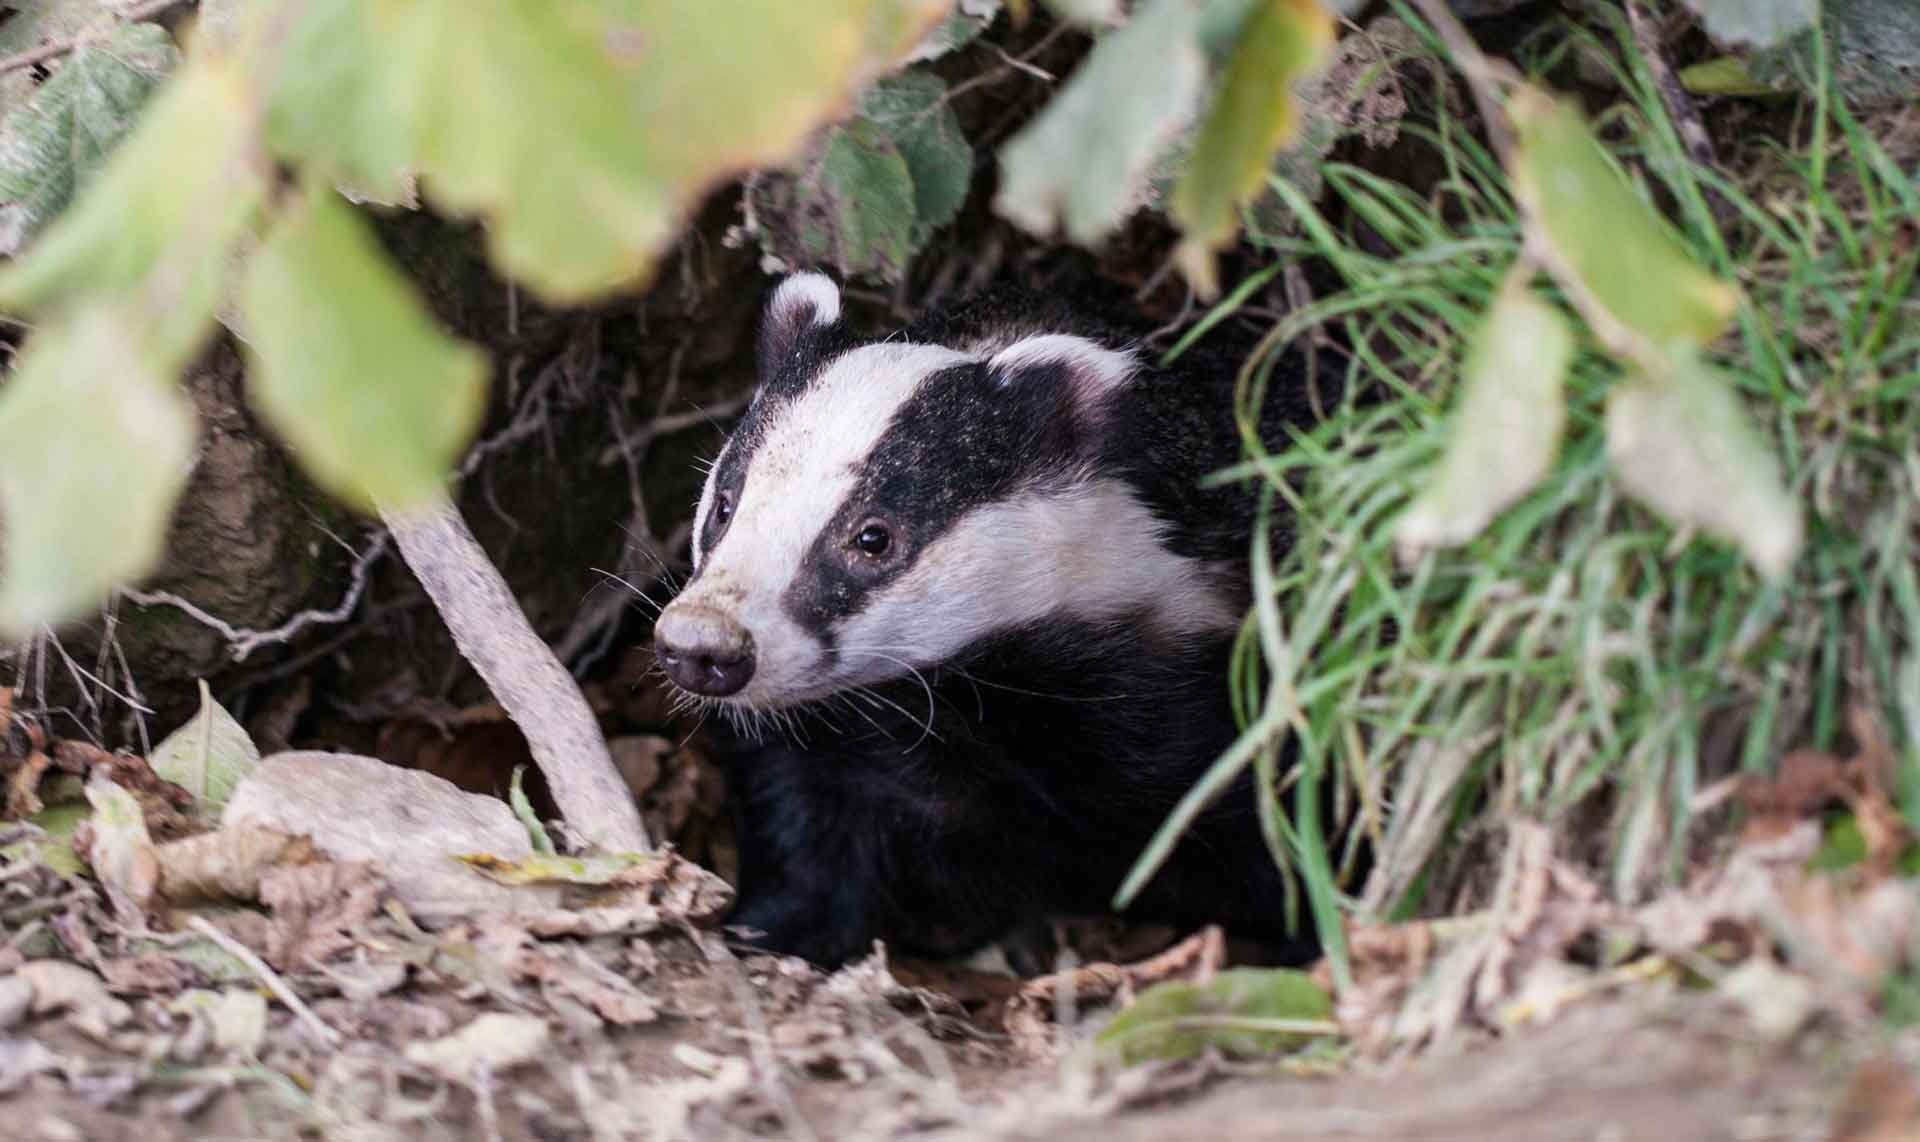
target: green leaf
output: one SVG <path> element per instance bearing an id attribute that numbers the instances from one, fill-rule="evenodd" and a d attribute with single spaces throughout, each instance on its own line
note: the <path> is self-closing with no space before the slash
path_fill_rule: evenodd
<path id="1" fill-rule="evenodd" d="M 1575 343 L 1572 327 L 1556 309 L 1535 297 L 1527 287 L 1527 273 L 1510 276 L 1470 345 L 1462 372 L 1462 394 L 1438 468 L 1397 527 L 1402 553 L 1409 558 L 1433 546 L 1461 544 L 1476 536 L 1494 517 L 1528 492 L 1550 468 L 1558 451 L 1565 419 L 1563 381 L 1573 359 Z"/>
<path id="2" fill-rule="evenodd" d="M 1799 507 L 1782 484 L 1774 457 L 1754 431 L 1728 379 L 1689 352 L 1674 358 L 1668 376 L 1637 375 L 1610 392 L 1606 413 L 1607 448 L 1620 483 L 1632 495 L 1672 521 L 1737 543 L 1763 574 L 1776 579 L 1788 570 L 1801 545 L 1803 524 Z"/>
<path id="3" fill-rule="evenodd" d="M 1724 56 L 1694 64 L 1682 69 L 1677 74 L 1682 85 L 1689 93 L 1733 97 L 1760 97 L 1778 95 L 1790 89 L 1777 84 L 1763 82 L 1754 75 L 1746 60 L 1737 56 Z"/>
<path id="4" fill-rule="evenodd" d="M 1046 5 L 1062 22 L 1087 27 L 1103 27 L 1119 23 L 1123 12 L 1121 0 L 1043 0 Z"/>
<path id="5" fill-rule="evenodd" d="M 204 679 L 199 682 L 201 705 L 198 714 L 167 737 L 152 751 L 148 762 L 155 773 L 192 793 L 203 816 L 217 818 L 237 785 L 257 767 L 261 754 L 244 728 L 213 698 Z"/>
<path id="6" fill-rule="evenodd" d="M 1814 25 L 1819 16 L 1819 0 L 1684 0 L 1685 5 L 1697 14 L 1709 35 L 1719 43 L 1731 46 L 1773 46 Z"/>
<path id="7" fill-rule="evenodd" d="M 75 301 L 112 298 L 135 305 L 161 373 L 173 373 L 197 349 L 211 328 L 230 249 L 247 228 L 263 196 L 266 178 L 249 145 L 250 82 L 230 60 L 209 56 L 193 61 L 156 95 L 146 113 L 73 205 L 45 231 L 23 258 L 0 270 L 0 309 L 13 314 L 44 314 Z"/>
<path id="8" fill-rule="evenodd" d="M 283 214 L 253 258 L 241 290 L 240 305 L 251 361 L 249 395 L 266 420 L 292 446 L 301 465 L 323 488 L 354 505 L 406 511 L 442 496 L 449 467 L 471 438 L 483 414 L 488 366 L 482 353 L 439 330 L 410 283 L 387 259 L 371 232 L 336 194 L 310 191 Z"/>
<path id="9" fill-rule="evenodd" d="M 307 0 L 298 8 L 280 50 L 265 123 L 268 142 L 278 154 L 304 163 L 306 171 L 389 202 L 406 198 L 408 175 L 418 156 L 424 87 L 420 77 L 435 48 L 430 41 L 432 6 L 423 2 L 392 3 L 381 0 Z M 282 18 L 277 6 L 253 5 L 251 13 L 268 19 Z"/>
<path id="10" fill-rule="evenodd" d="M 905 58 L 904 63 L 925 62 L 940 58 L 963 48 L 975 41 L 997 17 L 1002 8 L 1000 0 L 959 0 L 958 4 L 921 40 Z"/>
<path id="11" fill-rule="evenodd" d="M 1256 195 L 1263 186 L 1277 151 L 1293 132 L 1297 116 L 1290 90 L 1297 79 L 1322 62 L 1333 42 L 1333 23 L 1318 0 L 1261 0 L 1246 17 L 1218 93 L 1195 140 L 1183 174 L 1171 195 L 1170 214 L 1185 232 L 1178 254 L 1184 272 L 1203 298 L 1212 298 L 1219 292 L 1212 254 L 1231 240 L 1237 229 L 1238 209 Z"/>
<path id="12" fill-rule="evenodd" d="M 1062 226 L 1072 240 L 1091 244 L 1122 222 L 1142 200 L 1144 183 L 1155 158 L 1192 115 L 1204 78 L 1205 60 L 1199 41 L 1199 9 L 1185 0 L 1148 0 L 1125 26 L 1100 38 L 1082 67 L 1031 124 L 1010 140 L 1000 152 L 1001 184 L 994 206 L 1005 216 L 1034 233 L 1047 234 Z"/>
<path id="13" fill-rule="evenodd" d="M 0 253 L 12 253 L 69 205 L 78 187 L 88 182 L 128 129 L 148 98 L 176 63 L 178 54 L 165 30 L 153 24 L 124 25 L 108 36 L 84 42 L 71 53 L 25 104 L 13 108 L 0 123 Z"/>
<path id="14" fill-rule="evenodd" d="M 1704 271 L 1648 204 L 1638 196 L 1573 107 L 1535 88 L 1522 88 L 1507 104 L 1518 135 L 1512 174 L 1515 193 L 1529 210 L 1530 232 L 1553 253 L 1555 275 L 1561 276 L 1597 333 L 1612 344 L 1624 334 L 1645 341 L 1649 358 L 1671 351 L 1675 345 L 1705 345 L 1726 328 L 1737 302 L 1735 290 Z"/>
<path id="15" fill-rule="evenodd" d="M 934 230 L 952 221 L 964 204 L 973 172 L 974 154 L 947 99 L 948 87 L 939 77 L 923 72 L 907 72 L 881 79 L 860 96 L 859 116 L 873 124 L 898 151 L 906 165 L 912 184 L 914 249 L 919 249 Z"/>
<path id="16" fill-rule="evenodd" d="M 856 120 L 830 133 L 811 179 L 822 210 L 798 219 L 798 238 L 810 261 L 835 263 L 844 275 L 870 273 L 889 278 L 899 276 L 912 252 L 915 216 L 914 183 L 904 157 L 873 123 Z"/>
<path id="17" fill-rule="evenodd" d="M 784 159 L 845 95 L 866 59 L 883 14 L 874 0 L 728 0 L 502 0 L 477 6 L 455 0 L 415 0 L 429 7 L 429 27 L 419 41 L 431 49 L 415 64 L 423 83 L 419 171 L 429 195 L 452 212 L 484 216 L 497 264 L 552 302 L 574 302 L 638 280 L 657 250 L 676 235 L 680 219 L 709 184 L 728 173 Z M 903 52 L 925 29 L 903 24 Z"/>
<path id="18" fill-rule="evenodd" d="M 545 827 L 524 791 L 523 779 L 526 768 L 523 764 L 514 768 L 509 791 L 509 803 L 515 815 L 527 830 L 535 854 L 550 855 L 557 851 Z"/>
<path id="19" fill-rule="evenodd" d="M 43 831 L 44 836 L 35 835 L 0 849 L 0 863 L 23 859 L 43 864 L 65 880 L 73 880 L 84 874 L 85 864 L 73 848 L 73 839 L 80 823 L 90 818 L 93 809 L 84 799 L 77 796 L 73 799 L 51 802 L 30 818 L 28 822 Z"/>
<path id="20" fill-rule="evenodd" d="M 171 364 L 142 342 L 131 321 L 117 309 L 95 305 L 51 321 L 34 332 L 0 395 L 0 501 L 7 530 L 0 562 L 0 627 L 17 634 L 74 616 L 104 600 L 112 587 L 148 572 L 162 551 L 172 509 L 190 474 L 196 434 L 193 408 L 170 377 Z"/>
<path id="21" fill-rule="evenodd" d="M 1330 995 L 1308 974 L 1295 970 L 1238 968 L 1222 971 L 1208 983 L 1167 982 L 1144 991 L 1133 1005 L 1112 1019 L 1094 1040 L 1097 1057 L 1127 1066 L 1154 1059 L 1190 1059 L 1211 1046 L 1231 1057 L 1260 1057 L 1298 1046 L 1314 1038 L 1336 1034 Z"/>

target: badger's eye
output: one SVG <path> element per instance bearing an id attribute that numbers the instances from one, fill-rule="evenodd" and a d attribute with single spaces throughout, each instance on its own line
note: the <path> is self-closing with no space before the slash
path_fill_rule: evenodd
<path id="1" fill-rule="evenodd" d="M 710 516 L 710 528 L 716 536 L 726 526 L 734 512 L 734 502 L 732 494 L 728 492 L 719 492 L 716 497 Z"/>
<path id="2" fill-rule="evenodd" d="M 869 521 L 853 536 L 853 546 L 867 557 L 878 559 L 886 555 L 891 548 L 893 539 L 891 532 L 885 525 L 876 521 Z"/>

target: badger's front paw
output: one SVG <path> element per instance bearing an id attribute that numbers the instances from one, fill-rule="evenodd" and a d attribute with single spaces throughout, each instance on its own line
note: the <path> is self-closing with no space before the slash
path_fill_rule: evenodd
<path id="1" fill-rule="evenodd" d="M 874 935 L 865 925 L 837 915 L 832 903 L 789 896 L 758 896 L 742 900 L 723 924 L 742 944 L 767 951 L 800 957 L 829 971 L 871 950 Z"/>

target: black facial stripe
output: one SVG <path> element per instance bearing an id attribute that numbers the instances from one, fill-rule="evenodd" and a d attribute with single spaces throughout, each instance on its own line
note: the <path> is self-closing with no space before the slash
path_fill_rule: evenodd
<path id="1" fill-rule="evenodd" d="M 1043 367 L 1000 378 L 978 363 L 951 368 L 929 376 L 898 410 L 862 466 L 861 478 L 813 543 L 804 566 L 782 602 L 796 621 L 831 647 L 833 624 L 861 610 L 868 597 L 910 570 L 924 551 L 975 508 L 1010 498 L 1023 489 L 1066 475 L 1080 463 L 1089 448 L 1071 395 L 1057 369 Z M 849 552 L 849 542 L 869 516 L 885 520 L 894 531 L 889 558 L 871 567 Z"/>

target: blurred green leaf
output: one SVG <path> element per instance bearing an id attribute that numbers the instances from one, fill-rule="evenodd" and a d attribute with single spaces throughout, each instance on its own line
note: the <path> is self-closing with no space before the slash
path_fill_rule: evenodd
<path id="1" fill-rule="evenodd" d="M 1087 27 L 1102 27 L 1119 23 L 1123 10 L 1121 0 L 1043 0 L 1047 8 L 1053 12 L 1057 18 L 1066 23 Z"/>
<path id="2" fill-rule="evenodd" d="M 1167 982 L 1143 991 L 1134 1004 L 1113 1018 L 1095 1039 L 1096 1055 L 1123 1066 L 1150 1060 L 1192 1058 L 1211 1046 L 1231 1057 L 1256 1057 L 1295 1047 L 1315 1038 L 1335 1033 L 1330 995 L 1308 974 L 1295 970 L 1238 968 L 1222 971 L 1207 983 Z"/>
<path id="3" fill-rule="evenodd" d="M 302 162 L 308 174 L 325 176 L 388 203 L 406 198 L 406 177 L 418 158 L 424 75 L 436 48 L 430 41 L 432 5 L 423 2 L 389 3 L 378 0 L 306 0 L 295 13 L 281 44 L 267 111 L 267 141 L 278 154 Z M 276 6 L 254 4 L 247 14 L 281 19 Z"/>
<path id="4" fill-rule="evenodd" d="M 1572 327 L 1558 311 L 1530 293 L 1525 273 L 1510 277 L 1471 342 L 1462 371 L 1462 389 L 1458 409 L 1448 430 L 1447 448 L 1429 481 L 1397 528 L 1402 553 L 1410 557 L 1432 547 L 1463 543 L 1478 535 L 1488 522 L 1532 489 L 1551 466 L 1558 451 L 1565 419 L 1563 381 L 1572 361 L 1575 345 Z"/>
<path id="5" fill-rule="evenodd" d="M 1706 31 L 1717 42 L 1732 46 L 1772 46 L 1813 25 L 1819 16 L 1819 0 L 1684 0 L 1685 5 L 1699 16 Z"/>
<path id="6" fill-rule="evenodd" d="M 448 0 L 419 0 L 431 7 L 414 67 L 423 80 L 419 170 L 429 195 L 454 212 L 483 216 L 498 265 L 552 302 L 573 302 L 637 281 L 707 184 L 728 173 L 782 158 L 844 97 L 872 50 L 886 0 L 826 0 L 804 5 L 775 0 L 508 0 L 476 6 Z M 906 19 L 896 31 L 913 35 L 898 48 L 905 52 L 925 29 Z M 892 3 L 909 14 L 925 6 Z"/>
<path id="7" fill-rule="evenodd" d="M 0 271 L 0 308 L 12 314 L 45 314 L 73 302 L 112 298 L 135 306 L 157 373 L 170 374 L 182 366 L 209 333 L 230 250 L 251 221 L 264 193 L 264 172 L 248 151 L 250 84 L 230 60 L 204 56 L 181 70 L 156 96 L 134 130 L 114 152 L 77 201 L 50 226 L 23 257 Z"/>
<path id="8" fill-rule="evenodd" d="M 1245 19 L 1217 95 L 1196 138 L 1184 172 L 1172 193 L 1170 215 L 1185 233 L 1177 255 L 1187 277 L 1204 299 L 1218 295 L 1213 253 L 1231 240 L 1237 229 L 1239 208 L 1260 192 L 1278 150 L 1294 131 L 1297 115 L 1291 92 L 1295 81 L 1322 62 L 1333 41 L 1333 22 L 1318 0 L 1260 0 Z"/>
<path id="9" fill-rule="evenodd" d="M 193 409 L 173 380 L 171 364 L 143 342 L 123 312 L 97 304 L 54 319 L 35 330 L 0 393 L 0 500 L 7 537 L 0 560 L 0 625 L 13 635 L 68 618 L 104 600 L 113 586 L 145 574 L 161 554 L 172 509 L 190 474 L 196 433 Z"/>
<path id="10" fill-rule="evenodd" d="M 90 818 L 93 809 L 77 791 L 71 799 L 52 801 L 27 820 L 43 832 L 0 849 L 0 862 L 25 859 L 43 864 L 64 879 L 73 880 L 85 872 L 85 864 L 73 848 L 72 841 L 80 823 Z"/>
<path id="11" fill-rule="evenodd" d="M 1723 56 L 1694 64 L 1680 70 L 1677 75 L 1684 88 L 1690 93 L 1734 97 L 1751 97 L 1777 95 L 1788 89 L 1776 84 L 1763 82 L 1755 76 L 1744 58 L 1736 56 Z"/>
<path id="12" fill-rule="evenodd" d="M 1774 457 L 1754 431 L 1728 379 L 1690 352 L 1677 355 L 1666 377 L 1638 375 L 1615 387 L 1609 395 L 1606 413 L 1607 448 L 1621 485 L 1632 495 L 1674 522 L 1737 543 L 1763 574 L 1776 579 L 1788 570 L 1801 544 L 1803 526 L 1799 507 L 1782 484 Z"/>
<path id="13" fill-rule="evenodd" d="M 175 65 L 178 54 L 165 30 L 155 24 L 125 25 L 104 36 L 83 43 L 67 56 L 27 102 L 12 109 L 0 123 L 0 253 L 11 254 L 68 206 L 78 187 L 89 181 L 128 129 L 150 95 Z"/>
<path id="14" fill-rule="evenodd" d="M 1653 210 L 1636 193 L 1572 106 L 1536 88 L 1523 88 L 1507 104 L 1518 135 L 1512 174 L 1515 194 L 1528 207 L 1530 230 L 1554 253 L 1556 274 L 1573 276 L 1569 291 L 1604 340 L 1615 341 L 1621 329 L 1644 340 L 1655 355 L 1669 352 L 1676 345 L 1707 344 L 1727 326 L 1738 300 L 1735 290 L 1704 271 Z"/>
<path id="15" fill-rule="evenodd" d="M 1186 0 L 1146 0 L 1125 26 L 1101 37 L 1083 65 L 1036 118 L 1000 151 L 1001 185 L 994 204 L 1000 213 L 1032 232 L 1047 235 L 1061 226 L 1074 241 L 1091 244 L 1122 222 L 1143 199 L 1143 187 L 1154 160 L 1192 116 L 1204 80 L 1205 60 L 1199 41 L 1199 10 Z"/>
<path id="16" fill-rule="evenodd" d="M 442 495 L 450 466 L 476 430 L 484 409 L 488 362 L 478 349 L 452 339 L 436 325 L 410 283 L 387 259 L 373 235 L 336 194 L 310 191 L 284 213 L 251 261 L 239 298 L 251 362 L 249 394 L 269 424 L 291 445 L 301 466 L 328 491 L 356 506 L 409 510 Z"/>
<path id="17" fill-rule="evenodd" d="M 906 164 L 912 183 L 914 249 L 921 247 L 933 231 L 953 220 L 965 201 L 973 173 L 974 154 L 947 99 L 948 87 L 939 77 L 923 72 L 907 72 L 881 79 L 860 96 L 859 115 L 874 125 L 893 144 Z"/>
<path id="18" fill-rule="evenodd" d="M 197 808 L 203 816 L 217 819 L 238 783 L 256 769 L 261 755 L 248 733 L 212 696 L 205 680 L 199 682 L 201 706 L 196 715 L 157 745 L 149 755 L 149 764 L 157 775 L 185 789 L 195 797 Z"/>

